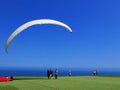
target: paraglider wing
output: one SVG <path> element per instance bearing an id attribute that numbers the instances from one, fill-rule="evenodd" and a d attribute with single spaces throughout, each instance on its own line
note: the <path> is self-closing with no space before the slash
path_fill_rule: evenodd
<path id="1" fill-rule="evenodd" d="M 11 35 L 8 39 L 5 45 L 5 51 L 8 52 L 8 49 L 9 45 L 14 38 L 21 32 L 27 28 L 34 25 L 41 24 L 52 24 L 64 27 L 65 28 L 68 30 L 70 31 L 68 32 L 72 32 L 72 29 L 67 25 L 59 21 L 48 19 L 40 19 L 38 20 L 34 20 L 26 23 L 17 28 Z"/>

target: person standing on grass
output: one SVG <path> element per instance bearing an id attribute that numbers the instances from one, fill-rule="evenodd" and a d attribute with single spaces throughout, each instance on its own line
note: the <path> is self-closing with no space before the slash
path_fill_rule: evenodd
<path id="1" fill-rule="evenodd" d="M 96 69 L 93 73 L 94 76 L 97 76 L 98 75 L 98 71 Z"/>
<path id="2" fill-rule="evenodd" d="M 48 80 L 50 77 L 50 72 L 51 71 L 47 70 L 47 74 Z"/>
<path id="3" fill-rule="evenodd" d="M 69 76 L 71 76 L 71 70 L 69 70 Z"/>
<path id="4" fill-rule="evenodd" d="M 58 77 L 58 69 L 56 69 L 55 72 L 55 79 L 59 78 Z"/>
<path id="5" fill-rule="evenodd" d="M 48 71 L 50 72 L 50 76 L 49 74 L 50 80 L 52 77 L 52 70 Z"/>

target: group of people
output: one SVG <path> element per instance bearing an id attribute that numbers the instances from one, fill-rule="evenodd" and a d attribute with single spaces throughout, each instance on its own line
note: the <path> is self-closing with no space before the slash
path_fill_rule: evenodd
<path id="1" fill-rule="evenodd" d="M 55 69 L 54 73 L 54 75 L 52 70 L 47 70 L 47 75 L 48 79 L 51 79 L 55 74 L 55 79 L 59 78 L 58 77 L 58 69 Z"/>

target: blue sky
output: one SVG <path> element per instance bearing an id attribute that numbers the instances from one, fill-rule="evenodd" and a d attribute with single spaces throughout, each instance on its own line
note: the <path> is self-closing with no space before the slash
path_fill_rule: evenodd
<path id="1" fill-rule="evenodd" d="M 0 67 L 72 67 L 77 68 L 75 67 L 84 68 L 120 68 L 120 0 L 1 0 L 0 3 Z M 53 25 L 36 25 L 29 28 L 24 31 L 17 36 L 12 42 L 9 47 L 9 53 L 7 54 L 5 53 L 4 46 L 8 38 L 13 31 L 21 25 L 27 22 L 36 19 L 54 19 L 65 23 L 71 27 L 73 31 L 73 34 L 68 33 L 68 32 L 65 28 Z"/>

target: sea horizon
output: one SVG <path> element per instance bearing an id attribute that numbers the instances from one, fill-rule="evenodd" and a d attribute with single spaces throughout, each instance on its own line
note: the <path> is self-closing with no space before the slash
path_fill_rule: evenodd
<path id="1" fill-rule="evenodd" d="M 120 69 L 110 68 L 57 68 L 59 72 L 58 73 L 59 76 L 69 76 L 69 73 L 71 73 L 71 76 L 92 76 L 94 71 L 96 70 L 98 71 L 98 75 L 101 76 L 120 76 Z M 40 68 L 2 68 L 4 67 L 0 68 L 0 76 L 47 76 L 47 70 L 51 70 L 53 71 L 53 75 L 56 68 L 42 68 L 44 67 Z"/>

